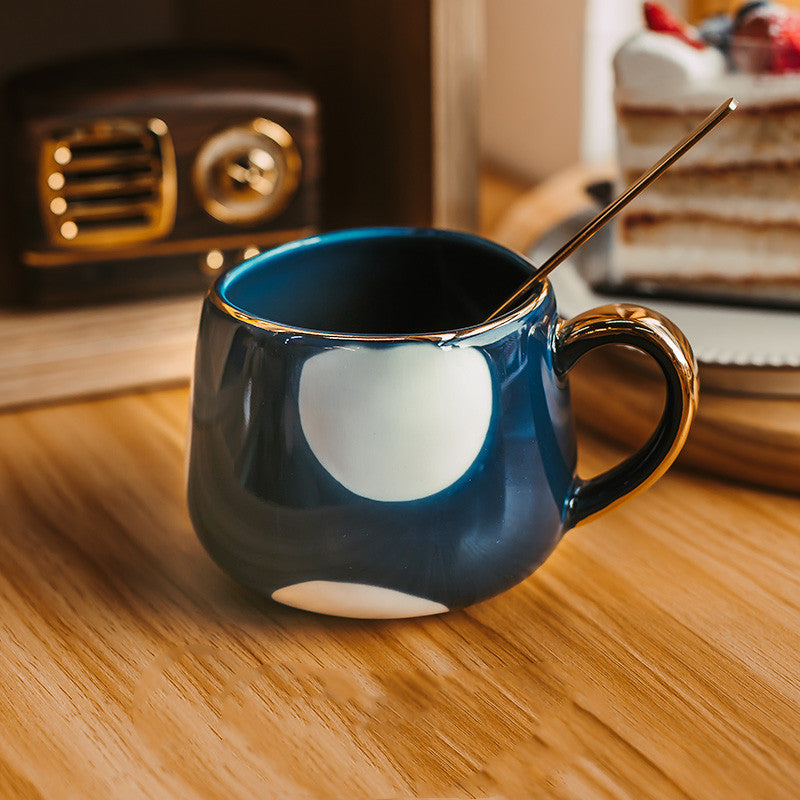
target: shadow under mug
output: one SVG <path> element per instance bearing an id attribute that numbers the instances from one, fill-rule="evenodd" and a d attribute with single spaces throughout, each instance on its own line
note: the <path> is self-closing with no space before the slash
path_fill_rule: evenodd
<path id="1" fill-rule="evenodd" d="M 559 319 L 550 284 L 542 282 L 522 305 L 490 323 L 480 323 L 530 275 L 531 262 L 501 246 L 472 235 L 443 230 L 378 228 L 331 233 L 283 246 L 242 263 L 217 281 L 204 301 L 197 343 L 188 456 L 188 504 L 196 533 L 214 560 L 237 581 L 282 603 L 315 612 L 365 618 L 405 617 L 444 612 L 493 596 L 525 579 L 542 563 L 566 531 L 651 485 L 671 464 L 685 440 L 697 404 L 696 368 L 690 347 L 681 332 L 659 314 L 637 306 L 615 304 L 589 311 L 567 322 Z M 664 412 L 651 438 L 639 451 L 600 476 L 584 480 L 575 474 L 576 448 L 566 373 L 584 353 L 604 344 L 628 344 L 650 355 L 661 366 L 667 386 Z"/>

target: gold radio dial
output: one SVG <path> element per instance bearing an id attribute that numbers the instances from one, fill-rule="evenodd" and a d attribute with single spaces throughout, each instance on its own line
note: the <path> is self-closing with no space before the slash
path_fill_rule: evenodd
<path id="1" fill-rule="evenodd" d="M 193 168 L 193 182 L 196 194 L 207 213 L 219 221 L 231 224 L 247 225 L 265 221 L 274 217 L 285 208 L 298 187 L 301 170 L 301 160 L 291 135 L 279 124 L 263 118 L 258 118 L 247 124 L 227 128 L 206 141 L 196 156 Z"/>

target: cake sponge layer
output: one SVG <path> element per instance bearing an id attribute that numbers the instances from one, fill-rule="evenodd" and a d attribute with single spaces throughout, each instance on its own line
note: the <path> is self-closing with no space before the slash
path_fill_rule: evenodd
<path id="1" fill-rule="evenodd" d="M 785 163 L 766 166 L 744 165 L 727 169 L 701 168 L 686 171 L 670 170 L 632 202 L 625 213 L 628 217 L 644 214 L 664 216 L 694 214 L 706 217 L 736 220 L 748 223 L 763 223 L 767 222 L 796 223 L 800 218 L 800 163 Z M 629 170 L 624 178 L 631 185 L 639 175 L 637 170 Z"/>
<path id="2" fill-rule="evenodd" d="M 741 107 L 683 156 L 670 170 L 679 172 L 697 167 L 752 166 L 797 161 L 800 136 L 800 102 L 768 109 Z M 623 169 L 644 171 L 703 120 L 704 113 L 680 114 L 673 110 L 617 108 L 619 161 Z"/>
<path id="3" fill-rule="evenodd" d="M 760 282 L 771 281 L 786 285 L 800 285 L 800 228 L 790 224 L 745 224 L 740 221 L 675 215 L 642 215 L 629 215 L 620 223 L 614 265 L 614 279 L 627 281 L 646 280 L 655 281 L 678 277 L 684 280 L 709 281 Z"/>

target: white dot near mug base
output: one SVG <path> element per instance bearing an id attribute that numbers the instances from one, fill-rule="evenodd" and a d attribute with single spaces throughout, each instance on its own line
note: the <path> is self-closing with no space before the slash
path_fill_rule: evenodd
<path id="1" fill-rule="evenodd" d="M 355 618 L 389 619 L 431 615 L 447 612 L 448 607 L 440 603 L 396 590 L 367 584 L 319 580 L 294 584 L 275 590 L 270 597 L 277 602 L 304 610 L 322 614 Z"/>

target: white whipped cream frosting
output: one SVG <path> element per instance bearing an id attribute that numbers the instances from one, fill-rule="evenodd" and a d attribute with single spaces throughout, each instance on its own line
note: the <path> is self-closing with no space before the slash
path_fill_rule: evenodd
<path id="1" fill-rule="evenodd" d="M 720 51 L 713 47 L 695 48 L 675 36 L 649 31 L 641 31 L 626 41 L 616 53 L 613 63 L 617 90 L 631 99 L 646 100 L 655 95 L 662 97 L 686 92 L 692 86 L 718 81 L 726 72 L 725 58 Z"/>
<path id="2" fill-rule="evenodd" d="M 673 35 L 645 30 L 634 35 L 621 46 L 614 57 L 615 99 L 618 105 L 640 107 L 663 107 L 667 104 L 676 110 L 696 110 L 707 111 L 731 96 L 736 98 L 742 106 L 758 107 L 786 100 L 800 100 L 800 73 L 755 75 L 729 72 L 724 55 L 715 47 L 695 48 Z"/>

